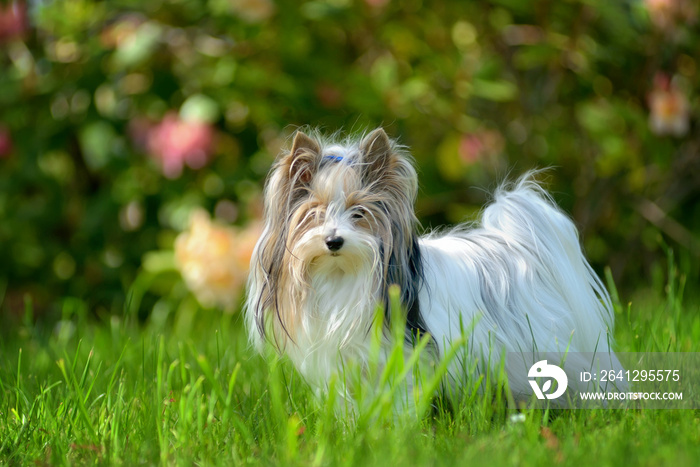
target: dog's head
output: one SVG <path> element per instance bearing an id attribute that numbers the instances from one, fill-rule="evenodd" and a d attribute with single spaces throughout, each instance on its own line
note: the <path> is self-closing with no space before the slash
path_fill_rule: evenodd
<path id="1" fill-rule="evenodd" d="M 292 273 L 307 274 L 338 271 L 346 274 L 367 273 L 367 266 L 386 264 L 395 242 L 402 242 L 405 232 L 412 232 L 414 227 L 413 203 L 417 187 L 415 171 L 406 157 L 399 152 L 381 128 L 369 134 L 358 143 L 325 145 L 301 132 L 296 134 L 291 151 L 281 159 L 275 168 L 266 195 L 268 201 L 276 200 L 274 205 L 268 205 L 269 222 L 280 223 L 283 231 L 278 240 L 286 245 L 287 253 L 285 260 Z"/>
<path id="2" fill-rule="evenodd" d="M 408 155 L 380 128 L 357 140 L 340 144 L 328 142 L 317 136 L 309 136 L 300 131 L 296 133 L 290 150 L 282 155 L 273 168 L 265 188 L 265 229 L 253 255 L 250 293 L 258 295 L 249 299 L 249 307 L 254 306 L 259 331 L 264 334 L 266 310 L 275 310 L 282 326 L 286 331 L 294 317 L 279 316 L 280 302 L 303 298 L 314 277 L 325 277 L 327 281 L 348 281 L 352 275 L 372 276 L 377 285 L 378 300 L 383 299 L 389 285 L 395 283 L 401 286 L 405 301 L 410 301 L 413 288 L 403 284 L 413 280 L 419 259 L 415 236 L 416 218 L 412 209 L 417 190 L 417 177 Z"/>

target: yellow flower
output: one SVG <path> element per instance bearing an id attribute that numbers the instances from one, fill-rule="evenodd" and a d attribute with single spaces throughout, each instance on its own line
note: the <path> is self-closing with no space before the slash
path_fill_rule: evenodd
<path id="1" fill-rule="evenodd" d="M 243 229 L 220 225 L 212 221 L 206 212 L 198 210 L 191 215 L 189 228 L 178 236 L 175 242 L 175 258 L 176 264 L 187 286 L 203 306 L 212 307 L 221 307 L 229 311 L 235 310 L 246 281 L 252 251 L 261 232 L 261 225 L 254 223 Z"/>

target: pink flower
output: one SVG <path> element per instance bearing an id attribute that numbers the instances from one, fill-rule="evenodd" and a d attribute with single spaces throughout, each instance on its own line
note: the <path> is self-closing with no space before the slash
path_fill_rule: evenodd
<path id="1" fill-rule="evenodd" d="M 465 135 L 460 139 L 459 148 L 459 154 L 462 161 L 467 164 L 471 164 L 481 159 L 482 151 L 484 146 L 482 140 L 477 136 L 472 134 L 470 135 Z"/>
<path id="2" fill-rule="evenodd" d="M 0 125 L 0 158 L 6 158 L 11 154 L 13 147 L 11 135 L 8 129 Z"/>
<path id="3" fill-rule="evenodd" d="M 208 161 L 213 148 L 214 130 L 210 124 L 197 121 L 184 120 L 177 113 L 169 112 L 160 123 L 154 125 L 142 120 L 135 120 L 131 126 L 132 138 L 136 144 L 144 147 L 147 152 L 158 161 L 165 176 L 172 179 L 179 177 L 185 165 L 195 170 L 203 167 Z"/>
<path id="4" fill-rule="evenodd" d="M 654 86 L 648 97 L 650 110 L 649 119 L 649 126 L 652 132 L 658 135 L 664 135 L 683 136 L 689 131 L 689 118 L 690 112 L 688 99 L 683 92 L 679 89 L 674 81 L 670 79 L 668 75 L 661 73 L 657 73 L 654 79 Z"/>
<path id="5" fill-rule="evenodd" d="M 28 22 L 25 2 L 18 1 L 12 1 L 6 4 L 0 2 L 0 43 L 16 38 L 21 38 L 28 29 Z"/>
<path id="6" fill-rule="evenodd" d="M 461 161 L 466 165 L 470 165 L 496 156 L 503 150 L 503 139 L 499 132 L 488 130 L 483 130 L 476 133 L 466 134 L 462 136 L 459 142 L 458 150 Z"/>
<path id="7" fill-rule="evenodd" d="M 245 228 L 241 229 L 220 225 L 212 221 L 206 211 L 198 210 L 191 215 L 189 229 L 178 236 L 175 242 L 175 254 L 176 264 L 188 288 L 202 305 L 210 307 L 217 306 L 230 310 L 234 310 L 245 284 L 254 247 L 262 231 L 260 223 L 254 223 Z"/>

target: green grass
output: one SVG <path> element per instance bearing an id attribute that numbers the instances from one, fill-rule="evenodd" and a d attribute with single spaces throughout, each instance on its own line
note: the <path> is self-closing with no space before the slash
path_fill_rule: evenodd
<path id="1" fill-rule="evenodd" d="M 696 465 L 700 459 L 700 413 L 692 410 L 513 410 L 503 395 L 496 394 L 503 384 L 494 384 L 493 394 L 468 394 L 449 409 L 440 401 L 422 417 L 395 417 L 390 411 L 389 384 L 366 397 L 365 412 L 354 422 L 336 414 L 337 399 L 317 400 L 286 361 L 260 357 L 249 350 L 240 315 L 223 315 L 191 306 L 138 323 L 132 311 L 98 320 L 91 317 L 81 300 L 65 299 L 63 319 L 56 327 L 45 328 L 31 321 L 31 304 L 27 302 L 27 319 L 19 327 L 4 331 L 0 351 L 0 464 L 191 464 L 380 465 L 635 465 Z M 671 265 L 665 299 L 652 299 L 647 295 L 627 306 L 616 301 L 618 348 L 623 351 L 700 351 L 700 307 L 689 299 L 683 304 L 684 282 Z"/>

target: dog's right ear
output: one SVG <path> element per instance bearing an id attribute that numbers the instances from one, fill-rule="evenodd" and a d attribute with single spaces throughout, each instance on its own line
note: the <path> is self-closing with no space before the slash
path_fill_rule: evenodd
<path id="1" fill-rule="evenodd" d="M 310 182 L 316 169 L 321 149 L 317 141 L 298 130 L 293 141 L 292 148 L 289 154 L 282 160 L 282 164 L 287 174 L 293 185 L 302 184 L 306 185 Z"/>

